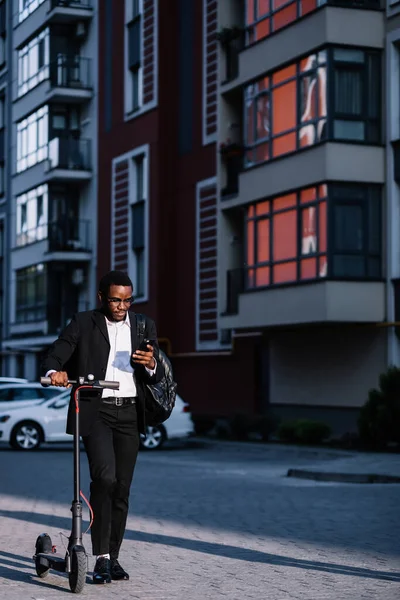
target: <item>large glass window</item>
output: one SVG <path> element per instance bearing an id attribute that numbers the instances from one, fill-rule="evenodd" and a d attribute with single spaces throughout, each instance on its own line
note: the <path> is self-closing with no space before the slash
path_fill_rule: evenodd
<path id="1" fill-rule="evenodd" d="M 245 89 L 245 143 L 246 147 L 245 166 L 248 167 L 329 139 L 373 143 L 380 143 L 381 88 L 380 83 L 380 53 L 355 49 L 333 48 L 312 54 L 295 63 L 262 78 Z M 328 114 L 328 97 L 333 99 Z"/>
<path id="2" fill-rule="evenodd" d="M 46 159 L 48 154 L 48 107 L 44 106 L 21 121 L 17 123 L 17 172 L 20 172 Z"/>
<path id="3" fill-rule="evenodd" d="M 7 33 L 6 18 L 7 15 L 6 10 L 6 4 L 5 0 L 0 0 L 0 69 L 5 65 L 7 56 L 6 43 L 7 36 L 6 31 Z"/>
<path id="4" fill-rule="evenodd" d="M 377 279 L 381 278 L 381 193 L 378 187 L 322 184 L 258 203 L 247 207 L 246 230 L 246 281 L 248 289 L 286 283 L 298 282 L 323 278 Z"/>
<path id="5" fill-rule="evenodd" d="M 19 22 L 22 22 L 46 0 L 18 0 L 18 4 L 19 10 L 18 12 Z"/>
<path id="6" fill-rule="evenodd" d="M 46 319 L 47 288 L 46 267 L 44 264 L 38 264 L 16 271 L 16 322 L 25 322 L 40 321 Z"/>
<path id="7" fill-rule="evenodd" d="M 18 51 L 18 96 L 23 95 L 42 81 L 49 77 L 49 31 L 48 27 Z"/>
<path id="8" fill-rule="evenodd" d="M 125 88 L 126 108 L 126 112 L 129 113 L 136 111 L 141 107 L 143 99 L 143 91 L 142 52 L 142 26 L 143 0 L 125 0 L 126 14 L 126 29 L 125 29 L 127 53 L 126 60 Z"/>
<path id="9" fill-rule="evenodd" d="M 5 95 L 0 93 L 0 196 L 4 195 L 5 191 L 5 156 L 6 155 L 5 144 Z"/>
<path id="10" fill-rule="evenodd" d="M 332 276 L 344 278 L 379 278 L 381 274 L 381 231 L 382 227 L 381 212 L 381 194 L 378 187 L 362 188 L 356 186 L 342 185 L 331 185 L 330 190 L 329 227 Z"/>
<path id="11" fill-rule="evenodd" d="M 247 45 L 252 44 L 289 25 L 299 19 L 314 11 L 318 8 L 327 4 L 349 5 L 353 8 L 380 8 L 380 0 L 247 0 L 246 5 L 246 17 Z"/>
<path id="12" fill-rule="evenodd" d="M 48 208 L 48 190 L 47 185 L 42 185 L 17 197 L 16 234 L 16 246 L 22 246 L 42 240 L 47 238 Z"/>

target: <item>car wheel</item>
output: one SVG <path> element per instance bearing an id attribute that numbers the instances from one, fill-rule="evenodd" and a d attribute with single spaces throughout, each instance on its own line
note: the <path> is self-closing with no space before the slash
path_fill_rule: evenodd
<path id="1" fill-rule="evenodd" d="M 41 427 L 37 423 L 30 421 L 26 421 L 17 424 L 12 431 L 10 439 L 10 444 L 14 449 L 19 450 L 30 451 L 38 449 L 44 440 L 44 435 Z"/>
<path id="2" fill-rule="evenodd" d="M 146 427 L 146 436 L 141 436 L 140 444 L 143 449 L 148 450 L 156 450 L 161 448 L 167 438 L 166 432 L 164 426 L 156 426 L 152 427 Z"/>

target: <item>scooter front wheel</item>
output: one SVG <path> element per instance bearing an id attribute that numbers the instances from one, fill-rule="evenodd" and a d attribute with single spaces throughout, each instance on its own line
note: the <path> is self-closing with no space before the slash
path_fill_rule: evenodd
<path id="1" fill-rule="evenodd" d="M 41 553 L 48 554 L 52 553 L 52 542 L 50 537 L 47 533 L 39 535 L 36 541 L 35 548 L 35 553 L 36 555 Z M 50 569 L 48 566 L 41 564 L 40 557 L 35 557 L 35 566 L 37 575 L 41 578 L 45 578 L 48 574 Z"/>
<path id="2" fill-rule="evenodd" d="M 73 593 L 79 593 L 82 591 L 86 581 L 87 569 L 87 558 L 85 553 L 81 551 L 71 550 L 71 570 L 69 574 L 69 582 L 70 588 Z"/>

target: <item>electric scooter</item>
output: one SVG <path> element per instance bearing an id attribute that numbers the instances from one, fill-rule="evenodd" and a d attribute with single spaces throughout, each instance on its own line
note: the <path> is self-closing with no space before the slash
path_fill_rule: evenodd
<path id="1" fill-rule="evenodd" d="M 82 507 L 80 485 L 80 444 L 79 421 L 79 397 L 81 389 L 103 389 L 107 388 L 117 390 L 119 389 L 119 382 L 99 380 L 95 380 L 93 375 L 88 374 L 87 379 L 79 377 L 77 381 L 69 380 L 68 383 L 77 386 L 74 392 L 75 408 L 75 426 L 73 438 L 74 460 L 74 495 L 71 507 L 72 517 L 71 533 L 65 557 L 57 554 L 50 537 L 47 533 L 40 534 L 36 541 L 34 559 L 37 575 L 41 578 L 46 577 L 51 569 L 55 571 L 68 573 L 70 590 L 75 593 L 80 593 L 83 589 L 86 580 L 87 570 L 87 555 L 82 542 Z M 42 377 L 39 382 L 45 386 L 51 385 L 51 377 Z"/>

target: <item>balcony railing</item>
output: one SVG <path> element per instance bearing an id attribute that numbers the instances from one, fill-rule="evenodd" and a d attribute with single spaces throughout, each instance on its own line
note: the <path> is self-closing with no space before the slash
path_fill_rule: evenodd
<path id="1" fill-rule="evenodd" d="M 89 301 L 78 301 L 72 300 L 69 304 L 48 303 L 47 297 L 43 296 L 42 300 L 38 298 L 33 304 L 18 304 L 16 311 L 16 324 L 29 323 L 36 323 L 42 321 L 48 321 L 48 334 L 58 333 L 67 323 L 74 313 L 90 309 Z"/>
<path id="2" fill-rule="evenodd" d="M 48 170 L 58 169 L 77 170 L 91 170 L 91 144 L 89 139 L 77 139 L 69 137 L 58 137 L 53 139 L 49 142 L 48 149 L 48 156 L 49 166 Z"/>
<path id="3" fill-rule="evenodd" d="M 63 219 L 56 222 L 52 222 L 47 224 L 41 224 L 35 227 L 17 234 L 16 241 L 16 246 L 21 247 L 48 239 L 48 248 L 49 252 L 90 252 L 90 226 L 89 221 L 73 219 Z"/>
<path id="4" fill-rule="evenodd" d="M 85 300 L 80 301 L 72 300 L 68 303 L 63 304 L 53 303 L 49 303 L 46 308 L 46 314 L 48 326 L 47 329 L 49 335 L 58 334 L 68 323 L 68 322 L 76 312 L 79 312 L 88 310 L 92 307 L 89 302 Z"/>
<path id="5" fill-rule="evenodd" d="M 89 252 L 90 250 L 89 230 L 90 225 L 89 221 L 73 219 L 64 219 L 60 221 L 48 224 L 49 252 L 73 252 L 82 251 Z"/>
<path id="6" fill-rule="evenodd" d="M 92 7 L 92 4 L 91 0 L 51 0 L 51 9 L 59 8 L 87 9 Z"/>
<path id="7" fill-rule="evenodd" d="M 91 61 L 89 58 L 78 56 L 80 55 L 70 56 L 59 54 L 55 60 L 50 63 L 50 81 L 51 87 L 63 87 L 77 89 L 89 89 L 91 86 Z"/>
<path id="8" fill-rule="evenodd" d="M 240 268 L 229 270 L 227 272 L 227 291 L 226 310 L 226 314 L 238 314 L 239 304 L 239 296 L 244 290 L 245 279 L 244 278 L 244 269 Z"/>

